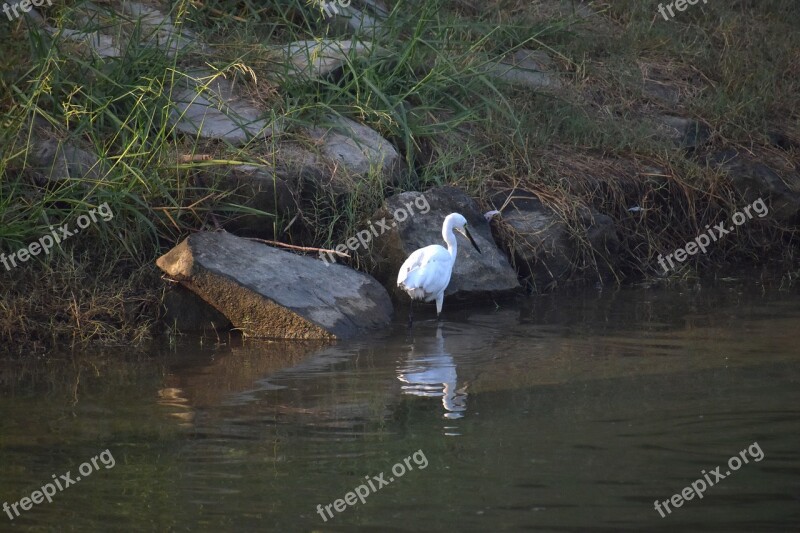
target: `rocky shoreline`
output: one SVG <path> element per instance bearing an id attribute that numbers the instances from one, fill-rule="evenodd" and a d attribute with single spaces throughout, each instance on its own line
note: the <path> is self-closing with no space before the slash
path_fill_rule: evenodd
<path id="1" fill-rule="evenodd" d="M 235 60 L 223 69 L 211 65 L 228 54 L 222 43 L 207 42 L 190 24 L 184 11 L 155 2 L 80 2 L 65 9 L 57 19 L 14 0 L 31 35 L 43 40 L 56 53 L 90 63 L 88 83 L 103 83 L 102 72 L 125 63 L 134 50 L 172 61 L 168 78 L 141 93 L 158 113 L 150 117 L 169 154 L 157 166 L 183 185 L 173 204 L 152 208 L 168 231 L 157 230 L 159 265 L 169 279 L 196 294 L 173 288 L 159 299 L 161 321 L 181 331 L 230 326 L 252 336 L 303 338 L 346 338 L 388 322 L 399 297 L 392 282 L 403 259 L 416 248 L 440 242 L 440 222 L 452 211 L 465 215 L 485 254 L 477 257 L 461 251 L 448 295 L 480 301 L 508 294 L 550 291 L 573 282 L 601 284 L 672 275 L 721 263 L 756 262 L 771 255 L 795 267 L 800 209 L 800 135 L 790 122 L 769 126 L 761 145 L 722 140 L 720 126 L 691 112 L 693 99 L 710 87 L 707 79 L 676 76 L 641 60 L 641 79 L 628 109 L 638 133 L 654 145 L 637 155 L 523 141 L 489 161 L 467 157 L 451 168 L 441 162 L 490 139 L 469 122 L 440 127 L 453 116 L 410 92 L 384 115 L 365 112 L 362 104 L 327 106 L 323 113 L 287 113 L 286 104 L 298 87 L 342 86 L 351 83 L 353 68 L 397 70 L 404 60 L 391 48 L 396 10 L 379 0 L 357 1 L 320 17 L 314 6 L 295 6 L 292 18 L 303 17 L 324 37 L 258 44 L 259 61 Z M 514 94 L 518 101 L 574 108 L 598 118 L 616 108 L 599 81 L 577 76 L 574 62 L 553 48 L 528 39 L 497 55 L 474 50 L 459 59 L 467 72 Z M 19 130 L 16 145 L 26 148 L 8 162 L 8 172 L 38 190 L 83 189 L 82 202 L 100 204 L 102 186 L 119 173 L 125 152 L 110 154 L 89 143 L 86 132 L 32 111 Z M 661 258 L 758 199 L 765 204 L 769 216 L 754 219 L 709 253 L 697 254 L 674 272 L 661 271 Z M 618 28 L 592 4 L 552 1 L 535 8 L 552 20 L 560 20 L 589 40 L 604 41 Z M 422 79 L 437 75 L 437 64 L 426 59 L 407 72 Z M 434 133 L 411 139 L 398 126 L 404 121 Z M 183 223 L 187 212 L 199 221 Z M 347 211 L 348 224 L 336 226 Z M 458 176 L 443 179 L 438 171 Z M 402 221 L 395 214 L 408 209 Z"/>

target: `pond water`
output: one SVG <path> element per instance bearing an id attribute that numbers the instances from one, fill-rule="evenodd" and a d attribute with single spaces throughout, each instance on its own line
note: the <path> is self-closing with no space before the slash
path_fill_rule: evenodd
<path id="1" fill-rule="evenodd" d="M 797 288 L 765 288 L 753 278 L 745 284 L 731 280 L 680 288 L 645 287 L 579 291 L 459 309 L 457 302 L 447 301 L 441 324 L 418 308 L 414 329 L 407 331 L 402 311 L 392 328 L 366 338 L 331 345 L 182 337 L 147 350 L 117 349 L 71 357 L 0 362 L 0 500 L 10 507 L 0 513 L 0 531 L 701 531 L 796 531 L 800 515 L 800 303 Z M 694 484 L 698 489 L 660 512 L 654 507 Z M 49 503 L 18 502 L 38 490 L 55 491 Z M 57 479 L 70 487 L 41 489 Z"/>

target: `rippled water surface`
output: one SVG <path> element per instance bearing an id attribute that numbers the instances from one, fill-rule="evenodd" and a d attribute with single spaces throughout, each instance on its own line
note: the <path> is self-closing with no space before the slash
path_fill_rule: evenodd
<path id="1" fill-rule="evenodd" d="M 722 282 L 689 290 L 642 288 L 539 297 L 532 300 L 458 309 L 457 302 L 445 302 L 445 320 L 439 324 L 420 311 L 411 333 L 400 316 L 394 328 L 368 338 L 331 345 L 182 338 L 144 354 L 118 349 L 61 359 L 0 363 L 0 502 L 14 503 L 69 470 L 75 478 L 80 465 L 108 449 L 114 460 L 42 503 L 12 519 L 0 513 L 1 531 L 660 531 L 797 531 L 800 515 L 800 306 L 797 290 L 764 290 L 754 281 L 749 285 Z M 653 503 L 670 498 L 718 466 L 725 478 L 662 518 Z M 337 513 L 334 503 L 362 484 L 365 498 Z M 744 450 L 749 462 L 730 472 L 728 459 Z M 762 450 L 760 461 L 746 450 Z"/>

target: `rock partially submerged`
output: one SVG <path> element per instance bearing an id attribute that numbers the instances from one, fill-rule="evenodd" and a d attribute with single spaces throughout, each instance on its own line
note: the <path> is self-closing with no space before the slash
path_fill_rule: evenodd
<path id="1" fill-rule="evenodd" d="M 339 264 L 329 265 L 316 259 L 287 252 L 223 232 L 215 233 L 195 233 L 157 260 L 157 265 L 171 277 L 192 290 L 226 316 L 236 328 L 250 336 L 272 338 L 316 339 L 342 339 L 352 337 L 365 330 L 385 326 L 391 320 L 393 309 L 387 293 L 372 277 Z"/>
<path id="2" fill-rule="evenodd" d="M 162 303 L 163 307 L 161 319 L 167 326 L 176 328 L 179 332 L 201 332 L 207 330 L 226 330 L 232 327 L 230 321 L 215 308 L 203 300 L 195 293 L 181 285 L 177 285 L 165 292 Z"/>
<path id="3" fill-rule="evenodd" d="M 594 275 L 585 277 L 603 280 L 610 278 L 613 272 L 620 244 L 612 218 L 589 208 L 578 209 L 577 215 L 579 224 L 577 228 L 570 228 L 566 221 L 550 208 L 546 206 L 534 195 L 525 191 L 513 190 L 494 193 L 492 200 L 496 207 L 504 206 L 502 214 L 492 226 L 498 239 L 508 251 L 520 276 L 526 279 L 537 289 L 549 288 L 569 280 L 580 267 Z M 588 257 L 582 257 L 582 251 L 587 243 L 591 251 Z M 586 232 L 576 236 L 575 231 Z"/>
<path id="4" fill-rule="evenodd" d="M 376 274 L 396 295 L 400 294 L 396 287 L 396 277 L 402 262 L 416 249 L 433 244 L 445 245 L 442 239 L 442 225 L 445 217 L 454 211 L 462 214 L 468 221 L 469 229 L 482 253 L 478 254 L 467 241 L 461 239 L 453 273 L 445 294 L 467 297 L 514 292 L 519 289 L 518 277 L 495 243 L 488 224 L 475 201 L 460 189 L 447 186 L 430 190 L 425 193 L 413 192 L 402 193 L 388 198 L 383 206 L 374 216 L 373 220 L 384 218 L 389 229 L 376 237 L 373 253 L 376 264 Z"/>

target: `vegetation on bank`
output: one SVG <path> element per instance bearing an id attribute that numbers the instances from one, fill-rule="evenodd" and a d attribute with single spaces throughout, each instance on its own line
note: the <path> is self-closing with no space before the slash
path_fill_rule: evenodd
<path id="1" fill-rule="evenodd" d="M 613 218 L 622 244 L 617 278 L 654 274 L 657 255 L 673 250 L 746 204 L 720 171 L 706 163 L 703 155 L 733 147 L 797 170 L 800 159 L 800 34 L 796 30 L 800 7 L 795 0 L 739 0 L 692 5 L 672 21 L 662 20 L 654 3 L 628 0 L 594 4 L 591 17 L 579 2 L 440 0 L 392 3 L 384 32 L 372 36 L 382 55 L 349 62 L 336 74 L 321 80 L 278 84 L 269 73 L 276 60 L 273 45 L 324 37 L 329 23 L 312 2 L 176 1 L 171 15 L 215 48 L 173 57 L 153 48 L 130 45 L 123 60 L 98 60 L 78 51 L 78 45 L 52 41 L 23 18 L 0 23 L 0 154 L 0 252 L 12 253 L 106 201 L 115 215 L 111 222 L 90 225 L 81 235 L 8 271 L 0 264 L 0 336 L 6 349 L 45 352 L 50 346 L 91 341 L 138 342 L 152 335 L 164 287 L 154 260 L 193 231 L 217 228 L 228 219 L 250 212 L 227 190 L 199 186 L 193 176 L 209 164 L 270 163 L 269 143 L 250 143 L 241 147 L 205 142 L 178 133 L 168 125 L 169 106 L 165 91 L 193 59 L 245 80 L 250 97 L 286 120 L 289 133 L 331 112 L 356 119 L 384 135 L 403 155 L 409 170 L 396 185 L 385 186 L 377 179 L 362 180 L 345 196 L 319 187 L 299 198 L 297 216 L 262 211 L 274 239 L 297 245 L 328 247 L 355 234 L 388 195 L 453 183 L 486 203 L 491 189 L 514 187 L 533 192 L 570 222 L 576 219 L 577 201 Z M 35 117 L 91 147 L 107 165 L 104 175 L 56 181 L 41 180 L 27 171 L 28 142 Z M 695 267 L 796 258 L 796 231 L 769 220 L 746 226 L 705 255 L 694 256 Z M 566 82 L 557 92 L 524 90 L 485 75 L 485 61 L 522 48 L 547 51 Z M 700 120 L 709 126 L 709 139 L 701 148 L 686 148 L 653 134 L 647 118 L 668 113 Z M 643 78 L 657 78 L 678 87 L 682 98 L 670 105 L 642 94 Z M 59 2 L 43 12 L 49 25 L 70 27 L 77 2 Z"/>

